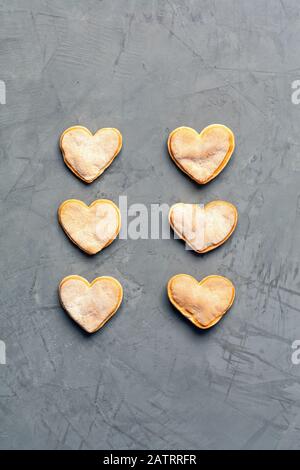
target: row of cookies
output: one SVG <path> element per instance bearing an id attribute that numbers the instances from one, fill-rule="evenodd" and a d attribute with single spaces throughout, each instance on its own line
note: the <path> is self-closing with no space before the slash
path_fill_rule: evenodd
<path id="1" fill-rule="evenodd" d="M 179 168 L 199 184 L 206 184 L 217 176 L 225 167 L 230 159 L 235 147 L 235 140 L 233 132 L 226 126 L 219 124 L 214 124 L 206 127 L 199 133 L 190 127 L 180 127 L 172 131 L 169 135 L 167 144 L 170 156 Z M 122 148 L 122 135 L 118 129 L 112 128 L 101 128 L 94 135 L 84 126 L 74 126 L 65 130 L 60 137 L 60 146 L 64 161 L 70 170 L 78 177 L 86 183 L 91 183 L 101 175 L 111 164 Z"/>
<path id="2" fill-rule="evenodd" d="M 76 275 L 64 277 L 59 286 L 59 296 L 62 306 L 73 320 L 88 333 L 93 333 L 99 330 L 117 311 L 123 299 L 123 288 L 119 281 L 109 276 L 98 277 L 90 283 L 83 277 Z M 167 286 L 167 293 L 172 304 L 188 319 L 199 328 L 206 329 L 216 324 L 230 308 L 234 300 L 235 290 L 231 281 L 224 277 L 216 275 L 207 276 L 199 282 L 194 277 L 184 274 L 177 274 L 170 279 Z"/>
<path id="3" fill-rule="evenodd" d="M 170 155 L 179 168 L 200 184 L 205 184 L 217 176 L 227 164 L 234 150 L 234 136 L 231 130 L 222 125 L 216 124 L 207 127 L 199 134 L 193 129 L 186 127 L 177 128 L 169 135 L 168 146 Z M 233 284 L 227 279 L 218 275 L 209 276 L 199 282 L 189 275 L 179 274 L 170 279 L 168 286 L 169 299 L 176 308 L 199 328 L 209 328 L 218 322 L 233 303 L 235 292 Z M 80 276 L 72 275 L 62 280 L 59 287 L 59 295 L 62 305 L 72 318 L 83 328 L 90 333 L 98 330 L 111 318 L 120 306 L 123 295 L 122 286 L 116 279 L 106 276 L 95 279 L 91 284 Z M 174 231 L 194 250 L 199 253 L 204 253 L 213 249 L 225 242 L 233 232 L 237 223 L 237 210 L 233 205 L 225 201 L 214 201 L 204 206 L 179 203 L 171 207 L 169 214 L 169 222 Z M 95 254 L 114 241 L 120 230 L 121 222 L 119 208 L 110 200 L 96 200 L 88 207 L 81 201 L 70 199 L 61 204 L 58 211 L 59 222 L 70 239 L 84 251 L 89 254 Z M 86 127 L 74 126 L 63 132 L 60 139 L 60 145 L 64 161 L 74 174 L 87 183 L 93 182 L 109 166 L 122 148 L 122 135 L 117 129 L 111 128 L 100 129 L 93 135 Z"/>
<path id="4" fill-rule="evenodd" d="M 170 208 L 169 215 L 169 223 L 175 233 L 191 247 L 196 253 L 205 253 L 214 249 L 223 244 L 232 234 L 236 228 L 238 217 L 237 210 L 234 205 L 225 201 L 213 201 L 205 205 L 177 203 Z M 58 220 L 69 239 L 83 251 L 89 255 L 93 255 L 110 245 L 119 234 L 121 227 L 121 216 L 119 208 L 113 201 L 105 199 L 96 200 L 88 206 L 82 200 L 71 199 L 63 202 L 58 209 Z"/>

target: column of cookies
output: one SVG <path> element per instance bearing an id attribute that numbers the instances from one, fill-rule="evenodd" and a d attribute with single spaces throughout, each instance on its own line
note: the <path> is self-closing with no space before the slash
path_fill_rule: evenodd
<path id="1" fill-rule="evenodd" d="M 225 168 L 233 153 L 235 146 L 234 134 L 228 127 L 218 124 L 213 124 L 202 130 L 200 134 L 194 129 L 187 127 L 179 127 L 171 132 L 168 139 L 168 148 L 170 156 L 177 166 L 192 179 L 200 185 L 206 184 L 213 179 Z M 171 207 L 169 214 L 169 223 L 174 231 L 191 249 L 200 254 L 208 252 L 218 247 L 227 241 L 236 228 L 238 217 L 237 209 L 232 203 L 225 201 L 212 201 L 205 205 L 196 204 L 187 204 L 179 202 Z M 199 282 L 193 277 L 187 274 L 177 274 L 169 280 L 167 290 L 170 301 L 176 308 L 181 313 L 200 329 L 207 329 L 218 323 L 234 302 L 235 289 L 230 279 L 217 275 L 211 275 L 206 277 Z"/>
<path id="2" fill-rule="evenodd" d="M 82 277 L 75 274 L 65 277 L 59 284 L 59 296 L 62 306 L 73 320 L 88 333 L 93 333 L 100 329 L 117 311 L 122 301 L 123 291 L 121 284 L 115 278 L 108 276 L 97 277 L 90 283 Z M 65 233 L 74 244 L 88 255 L 95 255 L 112 243 L 120 232 L 121 224 L 121 218 L 119 209 L 112 201 L 104 199 L 94 201 L 88 207 L 82 200 L 70 199 L 63 202 L 58 209 L 58 220 Z M 79 178 L 86 183 L 90 184 L 100 176 L 111 164 L 122 148 L 122 135 L 116 128 L 101 128 L 93 135 L 87 128 L 80 126 L 73 126 L 63 132 L 60 139 L 60 146 L 64 161 L 68 168 Z"/>

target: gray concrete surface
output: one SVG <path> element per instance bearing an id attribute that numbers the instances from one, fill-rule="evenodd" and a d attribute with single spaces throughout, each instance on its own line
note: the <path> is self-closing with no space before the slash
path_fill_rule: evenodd
<path id="1" fill-rule="evenodd" d="M 0 0 L 0 76 L 7 88 L 6 105 L 0 105 L 0 178 L 1 217 L 0 234 L 1 286 L 0 339 L 6 343 L 7 365 L 0 365 L 0 448 L 117 449 L 207 449 L 298 448 L 300 440 L 300 366 L 291 362 L 293 340 L 300 339 L 300 305 L 299 240 L 300 218 L 300 106 L 291 103 L 291 82 L 300 78 L 300 6 L 298 0 L 142 1 L 111 0 L 97 1 Z M 119 195 L 128 195 L 128 203 L 207 202 L 218 197 L 235 203 L 241 217 L 235 236 L 214 252 L 198 257 L 185 250 L 177 240 L 118 240 L 96 257 L 87 257 L 71 244 L 57 224 L 56 209 L 64 199 L 75 197 L 88 203 L 103 196 L 118 202 Z M 182 174 L 167 156 L 166 141 L 169 131 L 182 124 L 200 129 L 213 122 L 224 123 L 234 130 L 237 140 L 236 152 L 227 168 L 212 183 L 200 188 Z M 182 271 L 200 278 L 214 272 L 228 276 L 237 286 L 237 299 L 231 311 L 215 328 L 201 334 L 170 306 L 164 289 L 168 278 Z M 116 276 L 124 286 L 125 300 L 118 314 L 98 333 L 88 338 L 61 310 L 57 296 L 57 286 L 61 278 L 74 272 L 90 279 L 103 274 Z M 123 151 L 101 178 L 87 187 L 64 166 L 58 147 L 58 138 L 63 129 L 79 122 L 94 131 L 99 127 L 116 126 L 124 133 Z"/>

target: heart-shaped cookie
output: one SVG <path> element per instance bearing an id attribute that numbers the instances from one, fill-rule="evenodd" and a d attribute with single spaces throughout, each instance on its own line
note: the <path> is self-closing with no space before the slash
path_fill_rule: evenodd
<path id="1" fill-rule="evenodd" d="M 204 329 L 209 328 L 219 322 L 222 317 L 229 309 L 233 303 L 235 295 L 235 288 L 230 280 L 222 276 L 214 275 L 206 277 L 199 282 L 192 276 L 185 274 L 179 274 L 172 277 L 168 283 L 168 295 L 171 302 L 179 311 L 195 325 L 199 328 Z"/>
<path id="2" fill-rule="evenodd" d="M 230 236 L 236 228 L 238 217 L 238 213 L 236 207 L 231 203 L 224 201 L 213 201 L 205 205 L 177 203 L 170 208 L 169 215 L 169 223 L 176 234 L 181 238 L 195 251 L 199 253 L 204 253 L 210 251 L 224 243 Z"/>
<path id="3" fill-rule="evenodd" d="M 91 283 L 81 276 L 75 275 L 65 277 L 60 283 L 59 288 L 59 297 L 62 305 L 72 319 L 82 328 L 89 333 L 93 333 L 100 329 L 117 311 L 122 301 L 123 295 L 123 290 L 121 285 L 115 278 L 107 276 L 98 277 Z"/>
<path id="4" fill-rule="evenodd" d="M 74 126 L 65 130 L 60 137 L 60 146 L 64 160 L 66 164 L 74 174 L 87 183 L 91 183 L 103 173 L 105 169 L 109 166 L 120 151 L 122 146 L 122 136 L 118 129 L 112 128 L 104 128 L 100 129 L 93 135 L 90 130 L 82 126 Z"/>
<path id="5" fill-rule="evenodd" d="M 88 254 L 92 255 L 97 253 L 110 244 L 116 237 L 120 231 L 121 223 L 121 218 L 119 209 L 112 201 L 104 199 L 96 200 L 89 206 L 80 200 L 70 199 L 62 203 L 58 210 L 58 218 L 61 225 L 68 237 L 82 250 Z"/>
<path id="6" fill-rule="evenodd" d="M 227 164 L 234 150 L 235 144 L 234 134 L 230 129 L 223 125 L 217 124 L 212 124 L 203 129 L 200 134 L 194 129 L 187 127 L 179 127 L 171 132 L 168 139 L 168 148 L 171 157 L 179 168 L 199 184 L 204 184 L 210 181 L 218 175 Z"/>

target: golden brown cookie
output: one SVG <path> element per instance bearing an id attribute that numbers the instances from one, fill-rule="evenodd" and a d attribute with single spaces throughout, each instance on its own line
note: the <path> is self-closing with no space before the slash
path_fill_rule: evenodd
<path id="1" fill-rule="evenodd" d="M 179 274 L 174 276 L 169 280 L 167 288 L 170 301 L 181 313 L 200 329 L 207 329 L 218 323 L 223 316 L 229 309 L 233 303 L 235 295 L 235 288 L 230 280 L 222 276 L 214 275 L 206 277 L 199 282 L 192 276 L 185 274 Z"/>
<path id="2" fill-rule="evenodd" d="M 227 164 L 234 150 L 235 144 L 234 134 L 230 129 L 223 125 L 219 124 L 212 124 L 203 129 L 200 134 L 195 130 L 189 127 L 179 127 L 171 132 L 168 139 L 168 149 L 171 157 L 179 168 L 199 184 L 205 184 L 217 176 Z"/>
<path id="3" fill-rule="evenodd" d="M 60 137 L 60 146 L 64 161 L 69 168 L 74 174 L 87 183 L 91 183 L 103 173 L 105 169 L 109 166 L 120 151 L 122 146 L 122 136 L 119 130 L 114 128 L 104 128 L 100 129 L 93 135 L 90 130 L 82 126 L 74 126 L 65 130 Z"/>
<path id="4" fill-rule="evenodd" d="M 66 277 L 60 282 L 59 289 L 59 296 L 62 306 L 73 320 L 88 333 L 93 333 L 100 329 L 117 311 L 122 301 L 123 295 L 123 290 L 121 285 L 115 278 L 107 276 L 97 277 L 91 284 L 83 277 L 76 275 L 71 275 Z"/>
<path id="5" fill-rule="evenodd" d="M 212 250 L 223 244 L 231 235 L 236 228 L 238 217 L 238 213 L 236 207 L 231 203 L 224 201 L 213 201 L 205 205 L 177 203 L 170 208 L 169 215 L 169 223 L 176 234 L 181 238 L 195 251 L 199 253 L 204 253 Z"/>
<path id="6" fill-rule="evenodd" d="M 58 216 L 59 222 L 67 235 L 79 248 L 88 254 L 92 255 L 97 253 L 113 242 L 120 230 L 121 226 L 121 218 L 119 209 L 112 201 L 104 199 L 95 200 L 90 206 L 79 200 L 71 199 L 62 203 L 58 210 Z"/>

